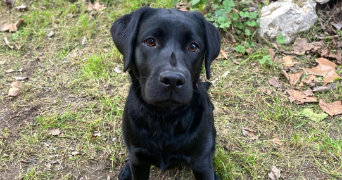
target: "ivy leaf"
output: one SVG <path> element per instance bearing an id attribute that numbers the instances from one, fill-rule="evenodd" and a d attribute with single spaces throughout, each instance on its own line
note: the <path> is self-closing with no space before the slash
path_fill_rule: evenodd
<path id="1" fill-rule="evenodd" d="M 257 13 L 255 12 L 250 12 L 249 14 L 249 18 L 256 19 L 257 17 Z"/>
<path id="2" fill-rule="evenodd" d="M 191 2 L 192 6 L 193 6 L 199 3 L 201 1 L 199 0 L 192 0 Z"/>
<path id="3" fill-rule="evenodd" d="M 245 29 L 245 35 L 250 36 L 251 34 L 250 30 L 249 29 Z"/>
<path id="4" fill-rule="evenodd" d="M 257 25 L 258 24 L 254 21 L 246 21 L 246 24 L 249 26 L 253 27 Z"/>
<path id="5" fill-rule="evenodd" d="M 238 20 L 239 18 L 239 16 L 237 12 L 234 12 L 230 14 L 230 15 L 234 21 Z"/>
<path id="6" fill-rule="evenodd" d="M 259 62 L 261 65 L 267 63 L 265 62 L 270 61 L 271 57 L 270 59 L 270 55 L 267 55 L 263 56 L 263 58 L 259 60 Z"/>
<path id="7" fill-rule="evenodd" d="M 235 5 L 234 1 L 232 0 L 224 0 L 223 3 L 224 7 L 234 7 Z"/>
<path id="8" fill-rule="evenodd" d="M 252 45 L 248 42 L 245 42 L 245 47 L 246 47 L 250 48 L 251 46 Z"/>
<path id="9" fill-rule="evenodd" d="M 240 11 L 240 13 L 239 13 L 241 17 L 245 17 L 243 18 L 249 17 L 249 12 L 246 12 Z"/>
<path id="10" fill-rule="evenodd" d="M 276 38 L 278 43 L 283 44 L 285 43 L 285 38 L 282 34 L 281 32 Z"/>
<path id="11" fill-rule="evenodd" d="M 239 45 L 236 47 L 236 51 L 238 52 L 242 52 L 240 53 L 245 54 L 245 48 L 243 46 Z"/>

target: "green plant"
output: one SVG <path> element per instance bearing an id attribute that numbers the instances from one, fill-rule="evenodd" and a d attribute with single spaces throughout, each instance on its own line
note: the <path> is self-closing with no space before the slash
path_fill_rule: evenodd
<path id="1" fill-rule="evenodd" d="M 273 64 L 273 60 L 272 62 L 270 55 L 265 55 L 262 57 L 263 58 L 259 60 L 259 63 L 262 65 L 266 63 L 267 64 L 272 65 Z"/>
<path id="2" fill-rule="evenodd" d="M 276 38 L 278 43 L 283 44 L 285 43 L 285 36 L 281 35 L 283 34 L 281 32 Z"/>

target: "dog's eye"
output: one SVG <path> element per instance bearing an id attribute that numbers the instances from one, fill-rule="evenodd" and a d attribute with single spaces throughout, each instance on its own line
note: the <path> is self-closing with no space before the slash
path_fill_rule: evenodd
<path id="1" fill-rule="evenodd" d="M 156 46 L 155 40 L 153 38 L 149 38 L 145 40 L 145 44 L 146 44 L 150 47 L 152 47 Z"/>
<path id="2" fill-rule="evenodd" d="M 198 45 L 194 43 L 191 43 L 189 47 L 189 50 L 193 52 L 194 52 L 198 49 Z"/>

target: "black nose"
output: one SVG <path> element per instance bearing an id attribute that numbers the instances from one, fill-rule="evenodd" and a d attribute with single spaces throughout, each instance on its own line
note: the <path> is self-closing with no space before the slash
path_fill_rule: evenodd
<path id="1" fill-rule="evenodd" d="M 179 72 L 174 72 L 166 71 L 161 73 L 160 74 L 160 82 L 165 86 L 173 88 L 176 87 L 176 88 L 180 88 L 184 85 L 186 80 L 183 74 Z"/>

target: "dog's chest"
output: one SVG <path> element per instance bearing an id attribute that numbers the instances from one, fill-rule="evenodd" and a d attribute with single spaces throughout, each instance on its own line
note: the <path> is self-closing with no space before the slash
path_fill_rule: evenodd
<path id="1" fill-rule="evenodd" d="M 145 131 L 140 131 L 139 140 L 140 141 L 139 146 L 135 148 L 136 154 L 140 160 L 150 162 L 164 170 L 181 164 L 186 165 L 190 164 L 191 161 L 190 154 L 193 150 L 192 142 L 191 141 L 193 133 L 196 133 L 196 124 L 195 119 L 192 114 L 183 114 L 182 118 L 174 119 L 163 119 L 154 117 L 152 118 L 145 117 L 145 123 L 144 125 Z"/>

